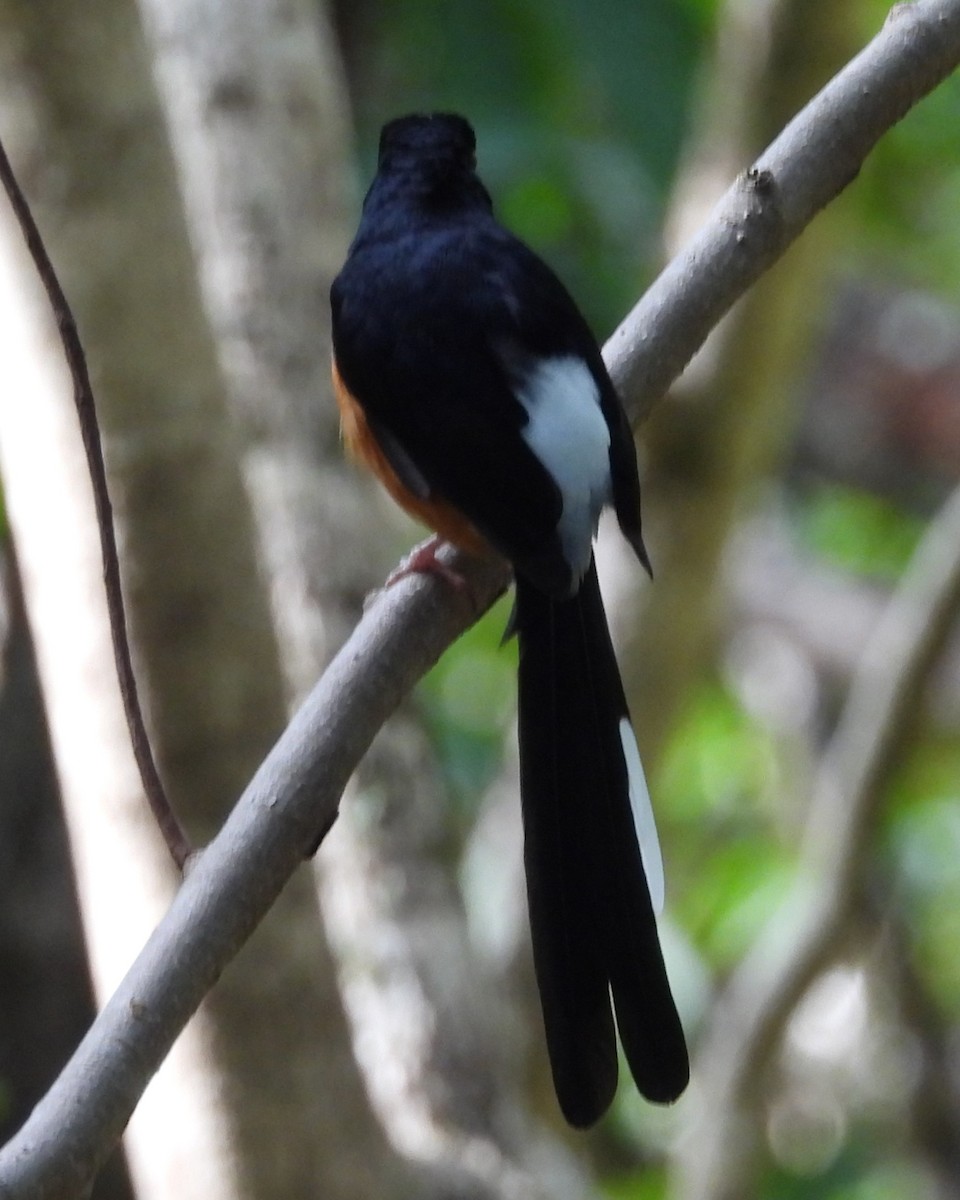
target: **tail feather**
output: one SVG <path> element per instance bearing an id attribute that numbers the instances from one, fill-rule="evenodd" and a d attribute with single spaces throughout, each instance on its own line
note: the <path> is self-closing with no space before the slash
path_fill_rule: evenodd
<path id="1" fill-rule="evenodd" d="M 561 1109 L 570 1123 L 583 1128 L 599 1118 L 612 1100 L 617 1080 L 616 1038 L 611 1011 L 611 994 L 626 1058 L 641 1093 L 661 1103 L 675 1099 L 686 1085 L 689 1071 L 683 1034 L 668 985 L 634 817 L 634 805 L 644 813 L 632 753 L 627 709 L 593 562 L 577 594 L 569 599 L 554 601 L 520 579 L 517 585 L 516 623 L 520 641 L 519 704 L 522 796 L 527 884 L 535 964 L 553 1076 Z M 660 859 L 645 851 L 653 875 Z"/>

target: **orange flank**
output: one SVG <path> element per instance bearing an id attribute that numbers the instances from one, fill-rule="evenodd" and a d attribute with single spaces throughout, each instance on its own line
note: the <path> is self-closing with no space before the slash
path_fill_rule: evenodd
<path id="1" fill-rule="evenodd" d="M 334 360 L 332 364 L 332 376 L 335 394 L 341 418 L 341 435 L 350 456 L 373 472 L 397 503 L 413 517 L 437 533 L 445 540 L 474 555 L 486 556 L 491 553 L 490 546 L 472 524 L 453 507 L 440 499 L 422 498 L 411 492 L 396 474 L 372 433 L 361 406 L 345 386 Z"/>

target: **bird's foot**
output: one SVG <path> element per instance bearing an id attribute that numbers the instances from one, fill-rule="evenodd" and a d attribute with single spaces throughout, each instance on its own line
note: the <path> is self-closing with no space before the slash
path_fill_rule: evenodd
<path id="1" fill-rule="evenodd" d="M 450 544 L 438 535 L 433 535 L 413 549 L 387 578 L 384 585 L 384 589 L 390 588 L 405 577 L 414 574 L 433 574 L 439 576 L 458 592 L 464 592 L 467 587 L 466 581 L 460 573 L 437 557 L 440 548 Z"/>

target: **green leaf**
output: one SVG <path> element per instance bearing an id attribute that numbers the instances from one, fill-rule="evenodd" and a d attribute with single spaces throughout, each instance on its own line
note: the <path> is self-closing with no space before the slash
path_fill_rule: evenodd
<path id="1" fill-rule="evenodd" d="M 837 485 L 822 484 L 807 495 L 803 508 L 801 527 L 806 540 L 816 552 L 841 567 L 861 574 L 894 580 L 900 575 L 915 550 L 923 531 L 923 522 L 916 516 L 905 512 L 887 500 L 864 491 Z"/>

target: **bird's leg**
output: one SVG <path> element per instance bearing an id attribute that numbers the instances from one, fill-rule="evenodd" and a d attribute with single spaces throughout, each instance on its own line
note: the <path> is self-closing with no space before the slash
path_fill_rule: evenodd
<path id="1" fill-rule="evenodd" d="M 466 591 L 466 582 L 462 575 L 437 557 L 438 550 L 445 545 L 450 545 L 440 535 L 434 534 L 414 548 L 388 577 L 384 585 L 385 589 L 391 587 L 404 578 L 413 574 L 433 574 L 439 576 L 458 592 Z"/>

